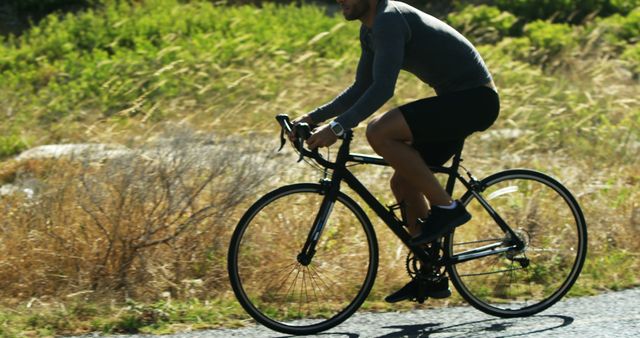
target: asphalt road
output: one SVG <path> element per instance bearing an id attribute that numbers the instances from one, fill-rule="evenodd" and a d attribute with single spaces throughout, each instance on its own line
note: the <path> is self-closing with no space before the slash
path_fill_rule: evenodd
<path id="1" fill-rule="evenodd" d="M 358 313 L 336 328 L 314 336 L 326 338 L 349 337 L 466 337 L 608 337 L 640 337 L 640 288 L 617 292 L 606 293 L 597 296 L 566 299 L 537 315 L 525 318 L 505 319 L 488 316 L 471 307 L 458 307 L 375 314 L 369 313 Z M 202 331 L 163 336 L 138 335 L 120 336 L 130 338 L 145 338 L 156 337 L 169 338 L 242 337 L 288 337 L 261 326 L 254 326 L 241 329 L 223 329 Z"/>

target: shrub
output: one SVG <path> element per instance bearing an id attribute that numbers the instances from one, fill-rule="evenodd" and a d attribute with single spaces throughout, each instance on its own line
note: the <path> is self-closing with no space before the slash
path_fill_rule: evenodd
<path id="1" fill-rule="evenodd" d="M 627 16 L 624 16 L 617 14 L 610 17 L 596 20 L 595 23 L 589 26 L 589 31 L 591 32 L 597 30 L 604 35 L 608 43 L 617 44 L 621 42 L 630 43 L 634 43 L 640 41 L 640 7 L 630 12 Z"/>
<path id="2" fill-rule="evenodd" d="M 609 2 L 609 6 L 611 9 L 613 11 L 621 13 L 627 13 L 633 10 L 638 8 L 640 5 L 640 1 L 638 0 L 610 0 Z"/>
<path id="3" fill-rule="evenodd" d="M 520 17 L 528 21 L 534 21 L 538 19 L 552 19 L 560 21 L 568 21 L 574 23 L 579 23 L 589 16 L 594 14 L 602 16 L 607 16 L 616 13 L 626 14 L 633 9 L 640 6 L 640 0 L 494 0 L 493 2 L 501 9 L 511 12 Z"/>
<path id="4" fill-rule="evenodd" d="M 500 41 L 496 46 L 500 53 L 507 55 L 515 60 L 524 61 L 530 64 L 539 65 L 544 69 L 556 68 L 563 59 L 565 54 L 577 45 L 576 33 L 572 27 L 567 24 L 557 24 L 538 20 L 525 25 L 523 31 L 523 36 L 517 37 L 507 37 Z"/>
<path id="5" fill-rule="evenodd" d="M 533 49 L 530 61 L 534 63 L 540 63 L 544 65 L 551 59 L 559 55 L 564 50 L 571 49 L 576 43 L 572 28 L 567 24 L 556 24 L 544 21 L 538 20 L 528 24 L 524 28 L 524 34 L 530 41 Z"/>
<path id="6" fill-rule="evenodd" d="M 583 55 L 588 55 L 597 57 L 618 58 L 628 49 L 640 41 L 640 8 L 637 8 L 625 16 L 617 14 L 606 18 L 600 18 L 590 23 L 583 28 L 580 34 L 580 44 L 583 46 L 582 51 Z M 628 55 L 622 58 L 628 59 Z M 627 52 L 632 54 L 634 52 Z"/>
<path id="7" fill-rule="evenodd" d="M 517 18 L 509 12 L 501 12 L 498 8 L 484 5 L 478 6 L 466 6 L 459 11 L 448 14 L 447 20 L 451 25 L 465 35 L 471 38 L 476 43 L 494 43 L 513 32 L 514 25 L 517 21 Z"/>
<path id="8" fill-rule="evenodd" d="M 622 55 L 622 58 L 630 63 L 631 67 L 635 72 L 636 76 L 640 75 L 640 45 L 636 44 L 635 45 L 631 45 L 626 48 Z"/>
<path id="9" fill-rule="evenodd" d="M 20 137 L 15 135 L 9 135 L 7 136 L 0 136 L 0 159 L 7 157 L 12 156 L 19 153 L 24 150 L 28 147 L 26 142 Z"/>

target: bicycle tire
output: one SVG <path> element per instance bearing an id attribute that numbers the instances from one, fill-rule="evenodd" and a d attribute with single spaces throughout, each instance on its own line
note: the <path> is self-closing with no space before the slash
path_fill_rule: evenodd
<path id="1" fill-rule="evenodd" d="M 309 268 L 302 265 L 295 259 L 305 241 L 324 194 L 321 184 L 302 183 L 282 187 L 263 196 L 249 208 L 239 222 L 232 236 L 228 254 L 228 271 L 232 288 L 239 302 L 249 315 L 265 326 L 282 333 L 298 335 L 311 334 L 329 329 L 345 321 L 361 306 L 373 286 L 378 266 L 378 247 L 374 230 L 367 216 L 355 201 L 340 191 L 328 221 L 318 243 L 317 252 Z M 301 228 L 294 225 L 300 222 L 305 223 Z M 334 284 L 338 290 L 330 290 Z M 278 268 L 263 268 L 272 265 Z M 274 215 L 279 219 L 274 223 Z M 265 228 L 269 231 L 260 234 Z"/>
<path id="2" fill-rule="evenodd" d="M 461 296 L 474 307 L 488 314 L 505 318 L 530 316 L 546 309 L 561 299 L 570 289 L 579 277 L 587 252 L 587 226 L 579 204 L 569 191 L 555 179 L 542 173 L 525 169 L 516 169 L 499 172 L 480 181 L 485 198 L 496 211 L 527 244 L 521 252 L 508 252 L 447 266 L 451 281 Z M 500 229 L 495 222 L 479 204 L 476 197 L 469 191 L 460 199 L 472 216 L 471 222 L 460 227 L 446 237 L 445 242 L 446 253 L 450 256 L 468 250 L 470 246 L 480 246 L 500 238 Z"/>

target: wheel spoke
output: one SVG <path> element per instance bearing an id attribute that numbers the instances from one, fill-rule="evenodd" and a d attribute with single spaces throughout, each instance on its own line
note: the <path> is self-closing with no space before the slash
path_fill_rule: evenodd
<path id="1" fill-rule="evenodd" d="M 487 272 L 473 273 L 469 273 L 458 275 L 461 277 L 467 277 L 482 276 L 494 274 L 505 273 L 510 272 L 516 270 L 521 270 L 525 268 L 513 268 L 511 269 L 506 269 L 491 271 Z"/>
<path id="2" fill-rule="evenodd" d="M 277 300 L 279 294 L 281 290 L 285 287 L 286 283 L 289 279 L 289 278 L 296 269 L 296 266 L 294 266 L 289 273 L 285 275 L 285 277 L 281 280 L 279 284 L 280 284 L 274 292 L 270 292 L 270 283 L 267 287 L 266 291 L 265 291 L 267 296 L 271 296 L 266 299 L 272 299 Z M 288 294 L 288 290 L 290 290 L 291 286 L 287 289 L 287 291 L 284 295 L 285 301 L 286 299 Z M 295 284 L 295 280 L 294 278 L 294 282 Z"/>

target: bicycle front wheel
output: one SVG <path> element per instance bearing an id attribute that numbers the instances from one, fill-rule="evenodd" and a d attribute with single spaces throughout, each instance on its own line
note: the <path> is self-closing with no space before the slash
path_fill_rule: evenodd
<path id="1" fill-rule="evenodd" d="M 550 307 L 567 293 L 578 277 L 586 257 L 587 245 L 587 230 L 583 214 L 577 202 L 568 190 L 551 177 L 531 170 L 508 170 L 491 176 L 480 182 L 484 188 L 482 195 L 488 203 L 526 245 L 522 250 L 512 250 L 475 259 L 449 266 L 449 273 L 453 284 L 465 300 L 478 309 L 489 314 L 502 317 L 515 317 L 532 315 Z M 461 199 L 473 217 L 470 222 L 456 229 L 447 239 L 448 254 L 462 256 L 476 249 L 496 244 L 509 242 L 509 236 L 505 234 L 473 194 L 467 193 Z"/>
<path id="2" fill-rule="evenodd" d="M 378 251 L 375 233 L 365 213 L 354 201 L 343 193 L 339 193 L 317 245 L 315 254 L 310 264 L 304 265 L 296 260 L 306 241 L 316 215 L 324 198 L 322 185 L 317 184 L 295 184 L 272 191 L 256 202 L 241 219 L 233 235 L 228 254 L 228 268 L 231 284 L 238 301 L 255 320 L 272 329 L 289 334 L 311 334 L 326 330 L 339 324 L 356 311 L 368 295 L 374 282 L 378 261 Z"/>

